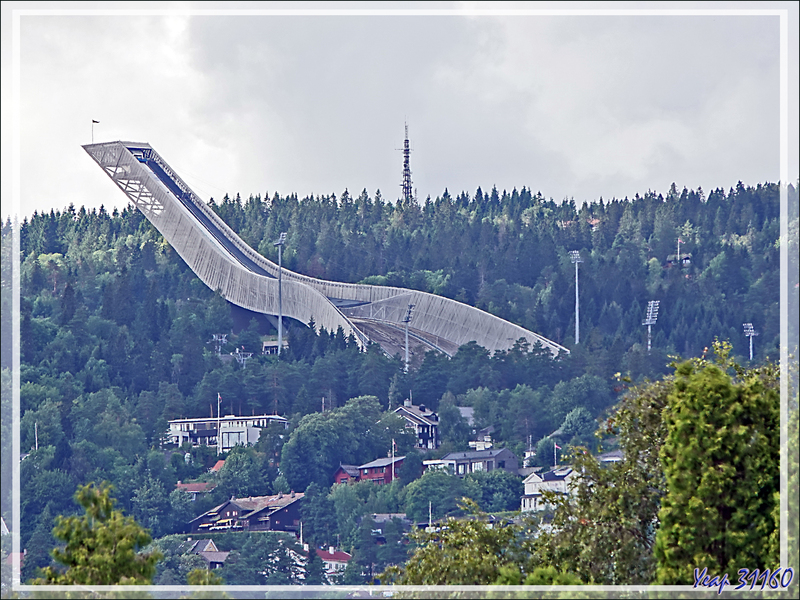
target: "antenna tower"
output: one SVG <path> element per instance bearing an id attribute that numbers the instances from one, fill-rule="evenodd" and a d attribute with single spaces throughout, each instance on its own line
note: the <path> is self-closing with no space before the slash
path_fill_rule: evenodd
<path id="1" fill-rule="evenodd" d="M 410 152 L 411 152 L 408 134 L 408 126 L 405 122 L 405 135 L 403 151 L 404 160 L 403 165 L 403 183 L 401 184 L 404 203 L 410 203 L 413 198 L 411 173 L 410 166 Z"/>
<path id="2" fill-rule="evenodd" d="M 656 300 L 648 301 L 648 304 L 646 318 L 642 323 L 643 325 L 647 325 L 648 328 L 647 345 L 648 354 L 651 349 L 651 329 L 652 325 L 656 324 L 660 301 Z"/>

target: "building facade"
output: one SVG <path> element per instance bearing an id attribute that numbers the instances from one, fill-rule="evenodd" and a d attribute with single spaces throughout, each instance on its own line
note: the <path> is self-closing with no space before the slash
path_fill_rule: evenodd
<path id="1" fill-rule="evenodd" d="M 284 428 L 288 427 L 288 420 L 284 417 L 276 415 L 265 415 L 243 416 L 227 415 L 219 418 L 210 417 L 202 418 L 178 419 L 169 421 L 169 426 L 166 443 L 180 447 L 187 442 L 194 446 L 202 446 L 219 447 L 222 452 L 228 451 L 238 445 L 252 445 L 258 441 L 262 429 L 273 423 L 281 423 Z M 217 436 L 221 431 L 221 439 Z"/>
<path id="2" fill-rule="evenodd" d="M 517 475 L 519 466 L 516 454 L 505 448 L 492 448 L 483 450 L 464 452 L 456 452 L 445 455 L 442 459 L 434 461 L 422 461 L 426 468 L 446 468 L 459 477 L 463 477 L 469 473 L 481 471 L 491 471 L 497 469 L 501 469 Z"/>
<path id="3" fill-rule="evenodd" d="M 524 494 L 521 500 L 521 512 L 544 510 L 548 505 L 542 492 L 547 491 L 566 495 L 570 494 L 576 472 L 570 467 L 559 467 L 543 473 L 532 473 L 523 481 L 524 487 Z"/>
<path id="4" fill-rule="evenodd" d="M 438 414 L 423 405 L 416 406 L 412 404 L 410 400 L 405 400 L 403 405 L 394 410 L 395 413 L 403 417 L 406 421 L 406 428 L 413 429 L 417 440 L 416 447 L 422 449 L 426 449 L 430 450 L 438 448 L 440 444 L 438 431 L 439 421 Z"/>
<path id="5" fill-rule="evenodd" d="M 190 533 L 203 533 L 213 531 L 281 531 L 292 532 L 299 536 L 301 515 L 300 510 L 304 493 L 294 493 L 268 496 L 233 498 L 190 521 L 188 527 Z"/>

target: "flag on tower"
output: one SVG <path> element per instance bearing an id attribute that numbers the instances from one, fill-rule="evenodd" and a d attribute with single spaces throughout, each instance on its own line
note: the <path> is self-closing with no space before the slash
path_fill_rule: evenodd
<path id="1" fill-rule="evenodd" d="M 556 444 L 554 444 L 555 448 L 558 449 L 562 449 L 561 447 Z"/>
<path id="2" fill-rule="evenodd" d="M 99 123 L 99 121 L 92 119 L 92 123 L 100 124 Z"/>

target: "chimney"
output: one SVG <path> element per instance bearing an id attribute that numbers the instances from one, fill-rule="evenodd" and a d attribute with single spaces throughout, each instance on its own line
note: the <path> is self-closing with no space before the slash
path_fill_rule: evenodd
<path id="1" fill-rule="evenodd" d="M 330 554 L 334 554 L 334 547 L 330 545 L 328 550 Z"/>
<path id="2" fill-rule="evenodd" d="M 295 494 L 294 490 L 291 490 L 291 498 L 295 498 Z"/>
<path id="3" fill-rule="evenodd" d="M 404 402 L 404 406 L 407 407 L 411 407 L 412 405 L 412 403 L 410 399 L 405 399 Z"/>
<path id="4" fill-rule="evenodd" d="M 179 480 L 177 482 L 178 485 L 182 484 L 182 482 L 183 481 Z"/>
<path id="5" fill-rule="evenodd" d="M 304 543 L 303 546 L 303 548 L 305 552 L 309 552 L 309 545 L 308 543 Z"/>
<path id="6" fill-rule="evenodd" d="M 421 404 L 419 407 L 420 412 L 424 413 L 426 410 L 426 406 Z"/>

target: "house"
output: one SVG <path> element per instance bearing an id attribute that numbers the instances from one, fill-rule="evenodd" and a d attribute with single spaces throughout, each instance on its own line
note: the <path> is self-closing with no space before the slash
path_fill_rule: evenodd
<path id="1" fill-rule="evenodd" d="M 184 554 L 196 554 L 202 557 L 206 561 L 208 570 L 222 568 L 230 552 L 220 552 L 214 543 L 212 539 L 207 539 L 193 540 L 190 536 L 178 549 L 184 549 Z"/>
<path id="2" fill-rule="evenodd" d="M 544 499 L 542 492 L 547 491 L 563 494 L 570 494 L 576 473 L 571 467 L 559 467 L 543 473 L 534 471 L 524 479 L 524 494 L 521 501 L 521 512 L 543 510 L 547 507 L 547 503 Z"/>
<path id="3" fill-rule="evenodd" d="M 194 446 L 204 446 L 217 447 L 222 451 L 227 451 L 238 445 L 252 445 L 258 441 L 262 429 L 273 423 L 281 423 L 284 428 L 288 428 L 288 419 L 277 415 L 263 415 L 243 416 L 227 415 L 223 417 L 190 418 L 169 420 L 169 429 L 166 435 L 168 444 L 180 447 L 187 442 Z M 218 438 L 218 432 L 221 432 L 221 438 Z"/>
<path id="4" fill-rule="evenodd" d="M 262 346 L 262 354 L 267 355 L 278 355 L 278 343 L 277 339 L 269 339 L 263 341 Z M 281 347 L 284 352 L 288 350 L 288 342 L 285 338 L 282 342 Z"/>
<path id="5" fill-rule="evenodd" d="M 611 464 L 623 461 L 624 455 L 622 450 L 614 450 L 597 456 L 597 460 L 602 463 L 607 464 Z"/>
<path id="6" fill-rule="evenodd" d="M 405 456 L 397 456 L 377 459 L 365 464 L 357 466 L 353 465 L 340 465 L 334 474 L 334 480 L 335 484 L 353 481 L 369 480 L 377 484 L 387 484 L 397 478 Z"/>
<path id="7" fill-rule="evenodd" d="M 377 484 L 387 484 L 392 482 L 397 476 L 404 460 L 404 456 L 398 457 L 390 457 L 378 459 L 365 464 L 358 467 L 359 475 L 359 480 L 369 480 Z"/>
<path id="8" fill-rule="evenodd" d="M 215 531 L 288 531 L 299 535 L 300 521 L 300 507 L 305 494 L 292 492 L 291 494 L 237 498 L 233 498 L 197 517 L 188 523 L 189 533 Z"/>
<path id="9" fill-rule="evenodd" d="M 435 449 L 439 447 L 440 443 L 438 432 L 439 419 L 438 414 L 429 409 L 424 405 L 414 406 L 410 400 L 405 400 L 403 406 L 400 406 L 393 411 L 406 419 L 406 428 L 413 429 L 415 433 L 417 441 L 416 447 L 422 449 Z"/>
<path id="10" fill-rule="evenodd" d="M 372 513 L 371 517 L 374 523 L 374 527 L 372 533 L 373 538 L 378 545 L 382 545 L 386 543 L 385 535 L 388 524 L 395 521 L 398 526 L 400 531 L 405 531 L 411 527 L 411 522 L 407 517 L 406 513 Z"/>
<path id="11" fill-rule="evenodd" d="M 334 483 L 337 484 L 353 481 L 359 481 L 359 467 L 355 465 L 343 465 L 341 463 L 334 475 Z"/>
<path id="12" fill-rule="evenodd" d="M 477 451 L 485 450 L 492 448 L 493 444 L 491 434 L 495 431 L 493 426 L 488 427 L 484 428 L 477 432 L 476 439 L 468 442 L 469 447 L 470 447 Z"/>
<path id="13" fill-rule="evenodd" d="M 183 483 L 182 481 L 178 480 L 175 488 L 191 494 L 191 501 L 196 501 L 198 494 L 207 493 L 213 490 L 216 486 L 216 484 L 209 482 L 195 482 Z"/>
<path id="14" fill-rule="evenodd" d="M 691 264 L 692 253 L 680 253 L 680 255 L 676 254 L 667 255 L 667 266 L 668 268 L 679 264 L 683 266 L 687 266 Z"/>
<path id="15" fill-rule="evenodd" d="M 495 469 L 502 469 L 514 474 L 518 474 L 518 460 L 515 454 L 506 448 L 492 448 L 483 450 L 449 453 L 440 460 L 447 468 L 451 468 L 454 474 L 462 478 L 468 473 L 480 471 L 491 471 Z M 423 461 L 424 464 L 430 461 Z"/>
<path id="16" fill-rule="evenodd" d="M 339 550 L 335 550 L 332 545 L 327 549 L 316 549 L 317 554 L 323 562 L 326 574 L 330 580 L 330 576 L 338 577 L 343 573 L 352 555 L 346 552 Z"/>

